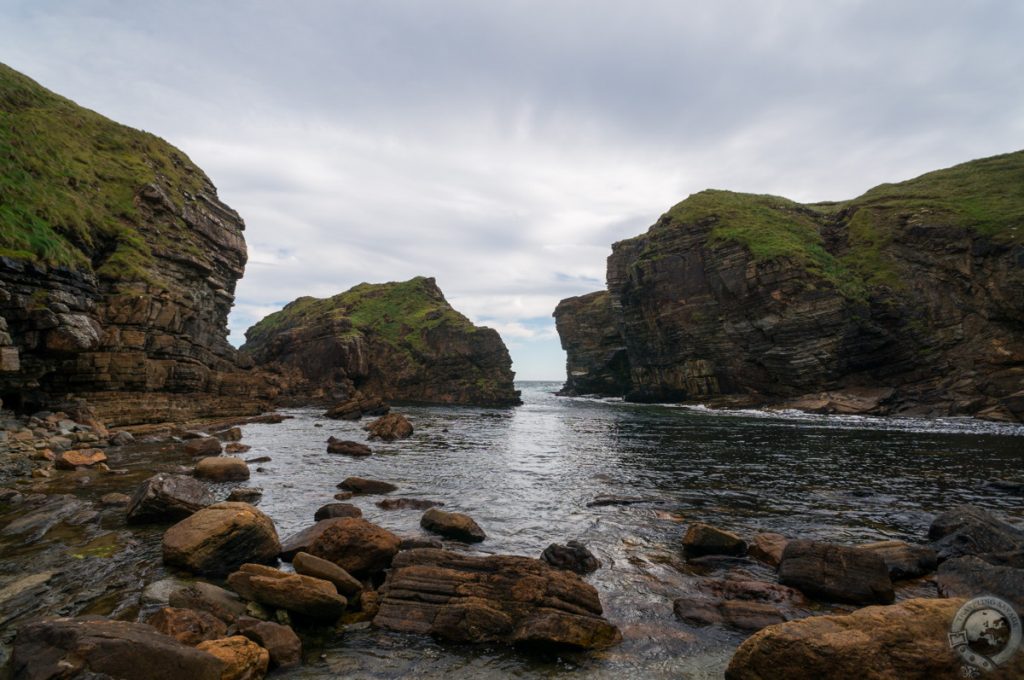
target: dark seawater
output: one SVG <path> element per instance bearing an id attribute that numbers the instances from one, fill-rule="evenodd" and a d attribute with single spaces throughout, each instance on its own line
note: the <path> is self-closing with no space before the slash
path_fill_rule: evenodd
<path id="1" fill-rule="evenodd" d="M 554 396 L 558 383 L 521 382 L 525 405 L 516 409 L 410 406 L 395 409 L 409 416 L 417 430 L 408 441 L 373 444 L 375 455 L 363 460 L 325 453 L 328 436 L 364 440 L 360 423 L 324 420 L 319 409 L 286 409 L 294 418 L 277 425 L 244 425 L 243 442 L 254 447 L 243 457 L 272 456 L 246 485 L 265 489 L 260 507 L 273 518 L 282 536 L 310 525 L 316 508 L 333 500 L 336 484 L 349 475 L 389 480 L 401 488 L 390 495 L 443 500 L 446 509 L 470 513 L 486 531 L 489 539 L 471 548 L 451 543 L 452 549 L 537 556 L 549 543 L 580 539 L 604 562 L 604 568 L 586 578 L 601 594 L 607 617 L 624 631 L 624 643 L 608 651 L 555 657 L 530 656 L 499 647 L 463 647 L 356 626 L 308 656 L 307 665 L 276 677 L 463 678 L 479 677 L 718 678 L 743 634 L 716 627 L 698 628 L 675 621 L 671 601 L 701 574 L 683 561 L 679 543 L 686 521 L 701 520 L 747 535 L 761 530 L 848 543 L 894 538 L 923 543 L 933 514 L 966 501 L 1024 520 L 1021 499 L 985 489 L 986 480 L 1019 476 L 1024 468 L 1024 428 L 959 419 L 935 420 L 818 416 L 797 413 L 731 412 Z M 113 450 L 111 464 L 134 470 L 128 477 L 81 487 L 76 493 L 97 496 L 118 484 L 131 487 L 149 472 L 188 462 L 162 448 L 142 447 L 120 454 Z M 377 496 L 355 497 L 366 518 L 403 535 L 419 535 L 420 510 L 384 511 L 374 506 Z M 132 533 L 138 555 L 156 561 L 138 575 L 146 581 L 160 577 L 157 529 Z M 640 498 L 647 502 L 626 506 L 586 507 L 602 494 Z M 928 593 L 929 586 L 919 584 L 901 596 Z M 137 597 L 137 587 L 123 589 L 124 598 Z M 122 604 L 109 604 L 110 611 L 127 611 Z"/>

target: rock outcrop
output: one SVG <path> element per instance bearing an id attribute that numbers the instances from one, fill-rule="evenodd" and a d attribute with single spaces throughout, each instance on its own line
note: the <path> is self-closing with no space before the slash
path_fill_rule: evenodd
<path id="1" fill-rule="evenodd" d="M 68 395 L 88 403 L 102 423 L 122 425 L 257 413 L 264 409 L 266 388 L 227 342 L 227 317 L 247 258 L 241 217 L 219 200 L 211 180 L 181 152 L 155 136 L 122 126 L 51 92 L 0 63 L 0 148 L 0 296 L 0 398 L 7 407 L 26 410 L 67 406 Z"/>
<path id="2" fill-rule="evenodd" d="M 614 244 L 607 271 L 608 292 L 564 300 L 555 311 L 557 326 L 568 355 L 566 392 L 621 396 L 634 401 L 699 401 L 756 405 L 777 404 L 822 411 L 934 415 L 965 414 L 1000 420 L 1024 420 L 1024 199 L 1019 190 L 1024 172 L 1024 152 L 1014 152 L 934 172 L 903 183 L 878 186 L 852 201 L 803 205 L 779 197 L 708 190 L 693 195 L 662 216 L 646 234 Z"/>
<path id="3" fill-rule="evenodd" d="M 513 406 L 521 402 L 514 387 L 509 354 L 496 330 L 475 326 L 448 304 L 433 278 L 418 277 L 405 282 L 360 285 L 328 299 L 301 297 L 247 330 L 244 349 L 262 367 L 279 375 L 286 395 L 304 401 L 314 397 L 333 404 L 364 394 L 385 399 L 437 403 Z"/>

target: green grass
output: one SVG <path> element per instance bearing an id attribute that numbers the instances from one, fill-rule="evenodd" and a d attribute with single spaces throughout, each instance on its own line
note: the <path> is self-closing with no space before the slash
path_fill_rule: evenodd
<path id="1" fill-rule="evenodd" d="M 474 333 L 477 329 L 467 318 L 452 308 L 429 279 L 417 277 L 408 281 L 379 284 L 362 283 L 345 292 L 326 299 L 303 297 L 297 299 L 278 312 L 270 314 L 246 332 L 247 343 L 261 343 L 282 330 L 319 322 L 324 319 L 347 319 L 352 325 L 352 333 L 371 333 L 398 349 L 411 350 L 421 353 L 426 349 L 425 337 L 428 330 L 444 325 L 464 333 Z"/>
<path id="2" fill-rule="evenodd" d="M 141 234 L 140 217 L 135 202 L 138 191 L 147 183 L 161 184 L 179 208 L 184 205 L 186 193 L 195 195 L 210 183 L 183 153 L 155 136 L 123 126 L 51 92 L 6 66 L 0 63 L 0 255 L 49 265 L 91 270 L 104 279 L 137 280 L 154 276 L 152 247 L 178 247 L 190 241 L 186 224 L 180 219 L 168 220 L 159 233 Z"/>

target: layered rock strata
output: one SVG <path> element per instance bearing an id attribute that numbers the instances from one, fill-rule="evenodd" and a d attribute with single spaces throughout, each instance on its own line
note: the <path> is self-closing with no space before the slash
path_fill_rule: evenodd
<path id="1" fill-rule="evenodd" d="M 9 68 L 0 64 L 0 144 L 6 151 L 0 155 L 0 398 L 9 407 L 29 410 L 63 405 L 70 397 L 85 399 L 108 426 L 257 413 L 265 407 L 261 396 L 266 390 L 227 342 L 227 317 L 247 258 L 241 217 L 219 200 L 211 180 L 181 152 L 157 137 L 119 125 L 48 91 Z"/>
<path id="2" fill-rule="evenodd" d="M 634 401 L 730 401 L 751 404 L 780 404 L 820 411 L 935 415 L 964 414 L 1015 422 L 1024 418 L 1024 193 L 1024 151 L 970 162 L 898 184 L 882 185 L 851 201 L 802 205 L 780 197 L 707 190 L 693 195 L 667 212 L 643 235 L 614 244 L 607 271 L 608 292 L 563 300 L 554 314 L 568 356 L 566 392 L 621 396 Z"/>
<path id="3" fill-rule="evenodd" d="M 279 375 L 285 396 L 300 401 L 315 399 L 336 404 L 361 394 L 389 400 L 501 406 L 519 404 L 519 393 L 514 389 L 510 355 L 496 330 L 476 326 L 449 305 L 433 278 L 418 277 L 408 281 L 382 284 L 362 284 L 326 300 L 303 296 L 260 321 L 246 332 L 247 343 L 241 348 L 252 356 L 257 365 Z"/>

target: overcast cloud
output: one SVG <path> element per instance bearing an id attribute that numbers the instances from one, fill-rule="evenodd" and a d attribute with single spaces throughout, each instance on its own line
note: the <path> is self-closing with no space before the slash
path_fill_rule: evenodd
<path id="1" fill-rule="evenodd" d="M 761 0 L 722 2 L 567 0 L 302 1 L 282 2 L 230 1 L 0 0 L 0 59 L 50 88 L 118 121 L 156 133 L 182 149 L 212 177 L 223 199 L 246 218 L 250 260 L 231 319 L 232 340 L 240 345 L 245 328 L 299 295 L 328 296 L 358 284 L 434 275 L 455 308 L 503 333 L 521 379 L 563 378 L 565 365 L 550 315 L 560 298 L 601 289 L 611 242 L 639 234 L 676 201 L 707 187 L 778 194 L 805 201 L 850 198 L 879 183 L 904 179 L 932 169 L 1024 147 L 1024 4 L 1016 0 L 836 1 Z"/>

